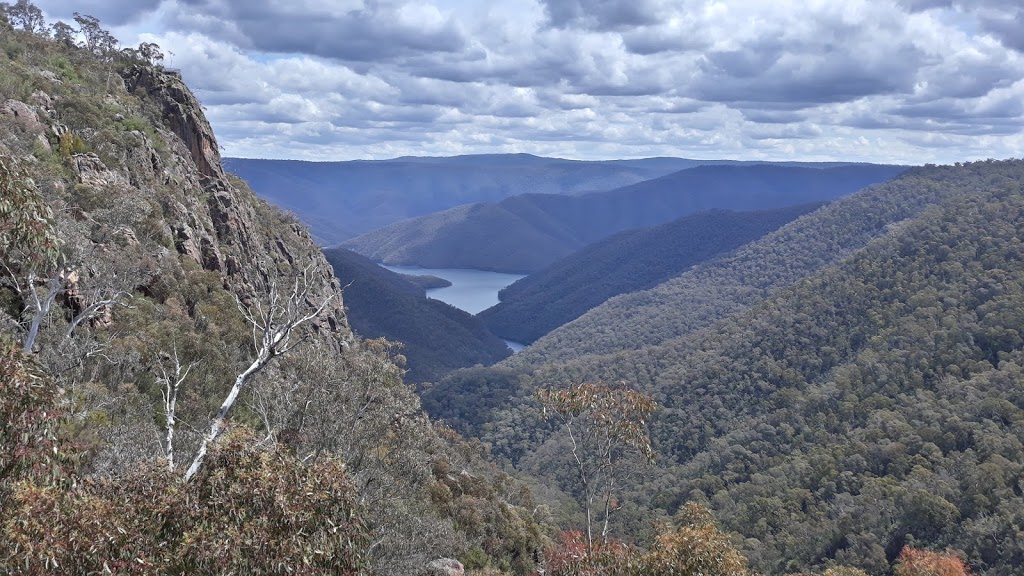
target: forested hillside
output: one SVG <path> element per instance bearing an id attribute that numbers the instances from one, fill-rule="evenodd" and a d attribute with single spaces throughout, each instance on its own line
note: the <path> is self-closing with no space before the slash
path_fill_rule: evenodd
<path id="1" fill-rule="evenodd" d="M 660 176 L 696 163 L 680 159 L 657 159 L 632 161 L 627 164 L 612 162 L 587 162 L 539 157 L 525 154 L 463 156 L 450 158 L 403 158 L 375 161 L 315 162 L 231 158 L 225 160 L 225 167 L 248 181 L 259 195 L 272 203 L 295 213 L 309 226 L 315 239 L 325 245 L 333 245 L 363 233 L 406 219 L 476 202 L 494 202 L 516 194 L 527 193 L 570 194 L 610 189 Z"/>
<path id="2" fill-rule="evenodd" d="M 716 208 L 740 210 L 771 209 L 838 198 L 875 183 L 882 182 L 904 171 L 903 167 L 862 164 L 823 168 L 770 165 L 727 165 L 695 167 L 611 191 L 574 196 L 527 194 L 514 196 L 493 204 L 475 204 L 400 222 L 347 241 L 343 245 L 376 261 L 433 268 L 469 268 L 520 273 L 533 273 L 591 243 L 621 231 L 665 223 L 695 212 Z"/>
<path id="3" fill-rule="evenodd" d="M 694 318 L 716 318 L 680 336 L 634 350 L 531 366 L 528 370 L 472 370 L 457 374 L 427 402 L 528 470 L 564 486 L 568 477 L 553 462 L 563 451 L 533 406 L 533 387 L 595 380 L 621 382 L 652 394 L 661 406 L 651 419 L 652 438 L 661 463 L 623 493 L 618 530 L 642 534 L 640 519 L 689 501 L 706 501 L 726 528 L 743 536 L 741 548 L 757 570 L 780 574 L 838 562 L 884 575 L 905 545 L 960 551 L 977 574 L 1015 575 L 1024 561 L 1020 529 L 1024 507 L 1024 395 L 1024 161 L 987 162 L 917 169 L 894 182 L 860 193 L 791 224 L 760 242 L 760 252 L 796 256 L 812 236 L 796 234 L 811 222 L 853 215 L 870 206 L 885 206 L 882 212 L 865 212 L 877 227 L 862 249 L 843 249 L 844 257 L 805 272 L 790 285 L 745 306 L 711 304 Z M 753 283 L 785 277 L 774 270 L 801 260 L 784 258 L 755 269 L 734 268 L 738 277 L 759 271 Z M 485 382 L 486 396 L 471 396 L 476 384 Z M 662 300 L 666 313 L 680 301 Z"/>
<path id="4" fill-rule="evenodd" d="M 444 302 L 426 297 L 425 289 L 399 274 L 387 270 L 359 255 L 343 248 L 331 248 L 323 251 L 344 289 L 348 321 L 356 333 L 365 338 L 383 338 L 404 344 L 399 352 L 407 359 L 405 378 L 408 382 L 433 381 L 455 369 L 479 364 L 490 365 L 509 356 L 511 352 L 503 342 L 487 330 L 479 319 Z"/>
<path id="5" fill-rule="evenodd" d="M 697 213 L 663 225 L 624 232 L 588 246 L 508 286 L 499 293 L 501 303 L 477 315 L 491 331 L 503 338 L 518 342 L 531 343 L 552 330 L 574 319 L 613 296 L 648 289 L 680 274 L 692 266 L 750 242 L 802 215 L 819 208 L 822 204 L 807 204 L 768 211 L 738 212 L 719 210 Z"/>
<path id="6" fill-rule="evenodd" d="M 842 259 L 888 231 L 898 229 L 902 222 L 915 217 L 923 210 L 972 186 L 976 177 L 968 170 L 951 167 L 914 168 L 891 181 L 839 200 L 725 256 L 701 264 L 679 276 L 651 289 L 614 297 L 577 319 L 553 331 L 510 361 L 523 365 L 570 359 L 583 355 L 607 353 L 653 345 L 691 332 L 744 309 L 800 279 Z"/>
<path id="7" fill-rule="evenodd" d="M 348 328 L 339 282 L 303 225 L 257 198 L 242 181 L 222 171 L 216 139 L 200 105 L 178 74 L 162 69 L 155 44 L 123 49 L 95 18 L 78 15 L 76 25 L 45 26 L 39 9 L 24 0 L 0 12 L 0 134 L 0 574 L 203 574 L 220 573 L 415 574 L 440 557 L 472 558 L 474 568 L 529 573 L 545 538 L 530 495 L 484 459 L 481 451 L 425 417 L 410 386 L 403 382 L 390 344 L 357 339 Z"/>

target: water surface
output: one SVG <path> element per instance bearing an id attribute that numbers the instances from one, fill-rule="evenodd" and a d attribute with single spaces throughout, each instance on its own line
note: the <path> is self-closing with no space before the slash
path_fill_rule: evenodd
<path id="1" fill-rule="evenodd" d="M 440 300 L 474 315 L 498 303 L 498 291 L 525 276 L 471 269 L 433 269 L 405 266 L 383 266 L 387 269 L 402 274 L 435 276 L 448 280 L 453 286 L 426 290 L 428 297 Z"/>
<path id="2" fill-rule="evenodd" d="M 427 296 L 444 302 L 475 315 L 484 310 L 499 303 L 498 291 L 525 276 L 523 275 L 493 272 L 471 269 L 434 269 L 404 266 L 395 266 L 381 265 L 385 268 L 397 273 L 413 275 L 433 275 L 447 280 L 453 284 L 447 287 L 426 290 Z M 504 341 L 516 353 L 524 348 L 523 344 L 510 341 Z"/>
<path id="3" fill-rule="evenodd" d="M 505 344 L 511 349 L 513 353 L 517 353 L 523 350 L 526 346 L 525 344 L 505 339 L 502 339 Z"/>

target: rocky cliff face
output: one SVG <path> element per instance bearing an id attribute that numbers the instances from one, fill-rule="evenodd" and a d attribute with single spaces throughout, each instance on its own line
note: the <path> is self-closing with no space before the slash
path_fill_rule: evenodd
<path id="1" fill-rule="evenodd" d="M 173 253 L 180 254 L 203 270 L 221 275 L 223 286 L 245 301 L 257 296 L 277 274 L 293 275 L 306 269 L 316 270 L 311 301 L 333 294 L 335 299 L 314 327 L 333 335 L 339 344 L 353 338 L 344 315 L 339 283 L 305 228 L 256 197 L 244 182 L 223 172 L 217 141 L 200 105 L 178 74 L 139 64 L 123 70 L 123 83 L 116 75 L 106 78 L 106 94 L 89 93 L 89 87 L 64 81 L 46 69 L 32 70 L 32 82 L 41 87 L 24 101 L 12 98 L 0 101 L 0 152 L 21 158 L 49 198 L 60 220 L 64 213 L 74 218 L 59 223 L 79 254 L 105 254 L 121 268 L 132 267 L 129 253 L 111 254 L 107 246 L 112 241 L 135 245 L 136 264 L 153 277 L 141 279 L 143 287 L 180 273 L 181 262 L 174 263 Z"/>
<path id="2" fill-rule="evenodd" d="M 187 87 L 178 73 L 160 70 L 146 66 L 137 65 L 126 69 L 122 74 L 129 92 L 138 95 L 147 97 L 157 104 L 163 120 L 171 131 L 183 142 L 201 175 L 215 180 L 224 178 L 218 146 L 211 127 L 203 114 L 199 103 Z"/>
<path id="3" fill-rule="evenodd" d="M 336 293 L 336 298 L 321 320 L 319 326 L 346 339 L 351 337 L 344 315 L 339 285 L 330 267 L 304 227 L 265 204 L 240 180 L 228 177 L 222 167 L 217 141 L 199 103 L 178 74 L 144 66 L 133 66 L 123 73 L 127 91 L 156 107 L 170 134 L 163 135 L 172 147 L 173 167 L 160 170 L 160 164 L 148 145 L 144 147 L 151 161 L 136 162 L 135 166 L 153 167 L 152 173 L 140 180 L 165 178 L 191 192 L 182 199 L 164 203 L 164 216 L 178 252 L 187 256 L 207 270 L 221 273 L 230 287 L 243 298 L 253 296 L 256 284 L 265 283 L 272 271 L 266 268 L 268 257 L 278 269 L 287 273 L 311 267 L 319 271 L 324 289 L 310 296 L 317 300 L 327 291 Z"/>

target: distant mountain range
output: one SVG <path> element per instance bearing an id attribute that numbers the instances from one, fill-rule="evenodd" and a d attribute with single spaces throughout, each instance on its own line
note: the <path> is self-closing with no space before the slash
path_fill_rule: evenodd
<path id="1" fill-rule="evenodd" d="M 531 343 L 552 330 L 573 320 L 613 296 L 650 288 L 681 274 L 692 266 L 750 242 L 804 214 L 819 208 L 823 204 L 816 203 L 765 211 L 738 212 L 718 209 L 693 214 L 662 225 L 623 232 L 592 244 L 509 286 L 499 293 L 500 303 L 477 315 L 492 332 L 501 337 L 518 342 Z"/>
<path id="2" fill-rule="evenodd" d="M 664 223 L 694 212 L 711 209 L 758 210 L 831 200 L 898 175 L 905 167 L 864 164 L 817 167 L 759 164 L 698 166 L 608 191 L 572 196 L 549 194 L 519 194 L 494 203 L 471 204 L 393 224 L 342 243 L 347 247 L 378 262 L 434 268 L 468 268 L 521 273 L 533 273 L 595 241 L 624 230 Z"/>
<path id="3" fill-rule="evenodd" d="M 264 199 L 296 214 L 310 229 L 315 239 L 323 245 L 330 245 L 395 222 L 469 203 L 491 202 L 526 192 L 558 194 L 570 194 L 612 189 L 663 175 L 699 163 L 692 160 L 661 158 L 621 161 L 590 162 L 545 158 L 525 154 L 460 156 L 447 158 L 407 157 L 378 161 L 315 162 L 228 158 L 224 160 L 225 168 L 243 178 Z"/>
<path id="4" fill-rule="evenodd" d="M 224 159 L 225 168 L 243 178 L 264 199 L 297 215 L 310 229 L 316 241 L 326 247 L 395 222 L 471 203 L 492 202 L 523 193 L 574 194 L 609 190 L 701 165 L 749 165 L 755 162 L 726 160 L 698 160 L 667 157 L 608 161 L 582 161 L 540 157 L 527 154 L 486 154 L 449 157 L 402 157 L 390 160 L 325 162 L 228 158 Z M 785 165 L 825 167 L 847 165 L 843 163 L 810 163 L 792 162 Z"/>
<path id="5" fill-rule="evenodd" d="M 490 365 L 507 357 L 512 353 L 503 342 L 488 331 L 476 317 L 443 302 L 425 297 L 424 285 L 433 286 L 444 280 L 430 277 L 410 277 L 392 272 L 349 250 L 333 248 L 324 251 L 342 285 L 348 321 L 356 333 L 365 338 L 382 337 L 405 344 L 401 351 L 407 360 L 405 381 L 420 383 L 434 380 L 455 369 L 479 364 Z"/>

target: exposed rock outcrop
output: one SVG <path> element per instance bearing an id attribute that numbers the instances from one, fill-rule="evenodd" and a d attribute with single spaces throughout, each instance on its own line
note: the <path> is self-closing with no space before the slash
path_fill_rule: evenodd
<path id="1" fill-rule="evenodd" d="M 226 285 L 244 301 L 258 293 L 264 265 L 276 266 L 284 272 L 296 272 L 311 266 L 321 271 L 322 277 L 316 280 L 326 292 L 309 296 L 318 301 L 333 292 L 334 303 L 315 326 L 348 338 L 352 336 L 345 319 L 339 284 L 331 268 L 304 228 L 290 225 L 239 181 L 230 179 L 223 170 L 217 141 L 199 103 L 177 73 L 155 67 L 138 65 L 122 72 L 127 91 L 155 105 L 168 131 L 160 131 L 170 149 L 162 158 L 143 133 L 135 132 L 131 136 L 144 142 L 128 153 L 128 181 L 136 187 L 149 179 L 140 172 L 151 174 L 152 178 L 182 191 L 177 200 L 164 201 L 162 209 L 175 249 L 207 270 L 222 273 Z M 98 179 L 99 171 L 85 171 Z"/>
<path id="2" fill-rule="evenodd" d="M 122 74 L 128 91 L 132 93 L 143 91 L 149 94 L 154 100 L 162 105 L 163 119 L 175 134 L 184 141 L 199 171 L 203 176 L 211 178 L 225 178 L 218 146 L 211 127 L 202 112 L 201 105 L 184 83 L 179 74 L 148 66 L 132 66 Z"/>
<path id="3" fill-rule="evenodd" d="M 36 112 L 28 105 L 18 100 L 9 99 L 0 106 L 0 119 L 16 127 L 24 132 L 34 134 L 42 134 L 45 130 L 45 125 L 40 121 Z"/>
<path id="4" fill-rule="evenodd" d="M 459 561 L 448 558 L 443 558 L 432 561 L 426 565 L 425 576 L 464 576 L 465 572 L 464 567 Z"/>
<path id="5" fill-rule="evenodd" d="M 127 186 L 128 183 L 123 174 L 109 169 L 96 154 L 88 153 L 73 156 L 71 166 L 78 178 L 80 183 L 100 189 L 104 189 L 119 186 Z"/>
<path id="6" fill-rule="evenodd" d="M 31 103 L 47 113 L 49 115 L 54 114 L 52 98 L 46 93 L 40 90 L 35 90 L 30 99 Z"/>

